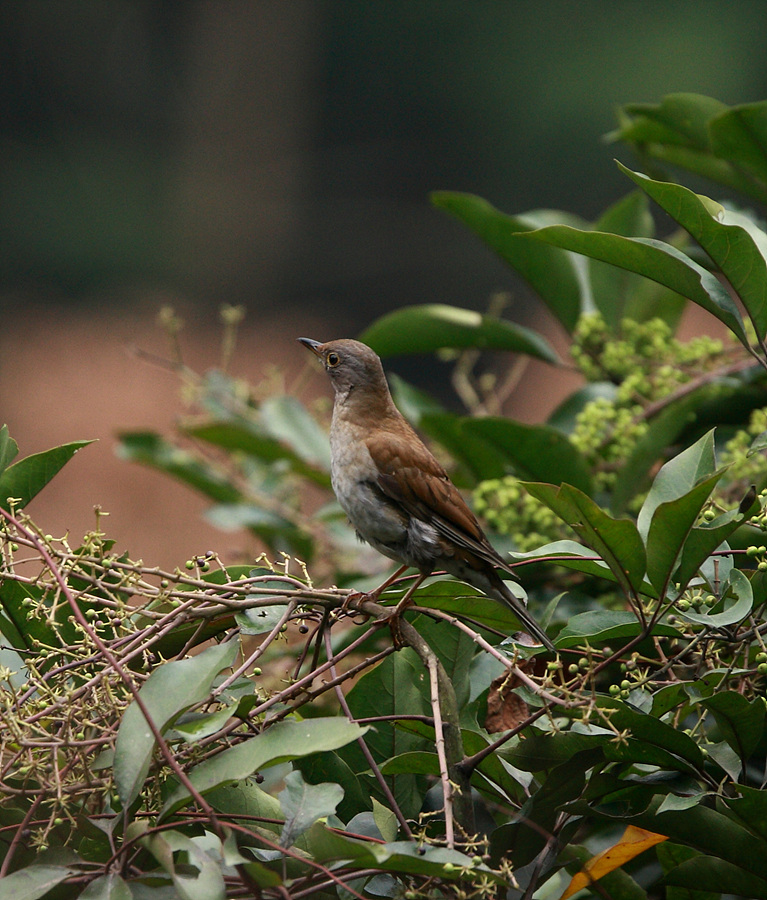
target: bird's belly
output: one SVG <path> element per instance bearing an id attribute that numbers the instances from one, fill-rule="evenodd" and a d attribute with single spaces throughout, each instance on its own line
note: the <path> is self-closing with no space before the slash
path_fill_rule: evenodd
<path id="1" fill-rule="evenodd" d="M 358 536 L 388 558 L 423 571 L 432 569 L 439 542 L 438 534 L 432 526 L 411 516 L 394 501 L 388 498 L 372 483 L 363 479 L 351 481 L 348 469 L 337 469 L 331 472 L 333 487 L 340 504 L 356 531 Z"/>

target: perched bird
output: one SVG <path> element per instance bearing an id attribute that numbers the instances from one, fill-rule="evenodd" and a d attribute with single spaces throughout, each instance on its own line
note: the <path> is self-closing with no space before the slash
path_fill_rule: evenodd
<path id="1" fill-rule="evenodd" d="M 407 593 L 406 600 L 434 569 L 442 569 L 509 606 L 530 633 L 551 651 L 554 644 L 497 573 L 497 568 L 513 574 L 510 567 L 490 544 L 476 518 L 440 464 L 394 405 L 379 357 L 369 347 L 355 340 L 343 339 L 322 343 L 306 338 L 297 339 L 321 360 L 331 380 L 335 395 L 330 434 L 332 486 L 340 504 L 359 536 L 386 557 L 418 570 L 421 575 Z"/>

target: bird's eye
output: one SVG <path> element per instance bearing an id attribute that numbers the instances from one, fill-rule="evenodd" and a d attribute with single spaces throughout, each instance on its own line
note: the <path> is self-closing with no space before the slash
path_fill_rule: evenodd
<path id="1" fill-rule="evenodd" d="M 326 358 L 327 365 L 330 367 L 336 367 L 340 362 L 340 358 L 338 354 L 334 352 L 329 352 Z"/>

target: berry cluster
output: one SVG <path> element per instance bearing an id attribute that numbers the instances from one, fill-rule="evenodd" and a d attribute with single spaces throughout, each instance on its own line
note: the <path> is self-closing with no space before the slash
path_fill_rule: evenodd
<path id="1" fill-rule="evenodd" d="M 730 361 L 733 349 L 719 340 L 706 335 L 684 342 L 675 338 L 668 323 L 658 317 L 642 322 L 624 319 L 618 336 L 614 335 L 599 312 L 581 316 L 574 334 L 571 356 L 588 381 L 612 385 L 612 393 L 591 399 L 579 412 L 569 439 L 590 466 L 597 491 L 607 494 L 613 489 L 621 467 L 649 426 L 653 407 L 694 379 L 703 377 Z M 522 489 L 517 478 L 508 476 L 483 482 L 475 490 L 474 500 L 477 510 L 497 532 L 511 536 L 518 550 L 527 551 L 548 542 L 570 536 L 558 518 Z M 753 435 L 767 429 L 767 411 L 759 411 L 747 432 L 739 432 L 727 446 L 725 463 L 738 461 L 735 477 L 758 482 L 757 473 L 764 469 L 761 457 L 746 457 Z"/>

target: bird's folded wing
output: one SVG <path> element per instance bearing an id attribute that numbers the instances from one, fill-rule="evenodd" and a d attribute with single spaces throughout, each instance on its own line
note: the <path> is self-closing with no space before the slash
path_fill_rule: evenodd
<path id="1" fill-rule="evenodd" d="M 383 436 L 373 436 L 366 443 L 372 459 L 378 470 L 378 485 L 385 495 L 402 506 L 408 514 L 431 525 L 441 534 L 456 545 L 492 565 L 512 571 L 487 540 L 475 516 L 456 487 L 452 483 L 443 467 L 419 439 L 409 440 L 388 433 Z"/>

